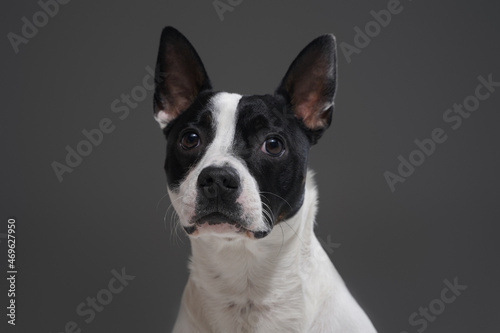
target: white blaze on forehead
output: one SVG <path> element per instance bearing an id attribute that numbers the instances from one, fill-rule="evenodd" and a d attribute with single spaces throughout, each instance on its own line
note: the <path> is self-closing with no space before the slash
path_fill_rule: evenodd
<path id="1" fill-rule="evenodd" d="M 215 137 L 206 154 L 211 155 L 217 153 L 225 155 L 229 152 L 233 142 L 235 132 L 237 116 L 237 112 L 236 112 L 238 104 L 242 96 L 238 94 L 232 94 L 223 92 L 214 96 L 211 102 L 213 117 L 215 121 L 214 125 L 216 130 Z"/>

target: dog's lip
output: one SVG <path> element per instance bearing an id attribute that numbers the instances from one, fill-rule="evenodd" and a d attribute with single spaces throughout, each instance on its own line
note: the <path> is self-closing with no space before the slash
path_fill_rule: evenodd
<path id="1" fill-rule="evenodd" d="M 218 212 L 213 212 L 196 218 L 196 220 L 188 226 L 184 228 L 188 235 L 195 236 L 205 232 L 219 234 L 223 235 L 234 234 L 240 234 L 247 233 L 251 232 L 244 227 L 238 222 L 226 215 L 222 213 Z"/>
<path id="2" fill-rule="evenodd" d="M 239 229 L 244 227 L 239 223 L 225 214 L 218 212 L 214 212 L 207 214 L 200 217 L 196 220 L 194 224 L 197 226 L 212 225 L 225 224 L 232 225 Z"/>
<path id="3" fill-rule="evenodd" d="M 236 235 L 244 235 L 251 239 L 259 239 L 263 238 L 269 234 L 271 230 L 264 231 L 252 230 L 248 229 L 241 224 L 224 214 L 219 212 L 212 212 L 196 219 L 196 221 L 183 228 L 189 236 L 197 237 L 202 233 L 218 234 L 224 237 L 228 240 L 232 240 Z M 232 234 L 234 236 L 228 236 Z"/>
<path id="4" fill-rule="evenodd" d="M 205 233 L 218 234 L 224 238 L 229 241 L 233 239 L 238 235 L 242 235 L 247 237 L 251 239 L 259 239 L 263 238 L 268 235 L 270 231 L 255 231 L 249 230 L 242 226 L 238 224 L 221 223 L 213 224 L 209 224 L 207 222 L 200 224 L 194 223 L 187 227 L 184 227 L 184 229 L 188 235 L 196 237 L 200 236 L 201 233 Z"/>

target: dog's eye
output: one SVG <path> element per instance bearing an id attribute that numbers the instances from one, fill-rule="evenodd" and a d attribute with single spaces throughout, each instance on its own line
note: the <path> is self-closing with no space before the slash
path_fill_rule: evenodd
<path id="1" fill-rule="evenodd" d="M 182 137 L 180 143 L 181 147 L 186 150 L 190 150 L 196 148 L 200 143 L 200 138 L 198 134 L 194 132 L 186 132 Z"/>
<path id="2" fill-rule="evenodd" d="M 283 142 L 278 138 L 274 137 L 273 137 L 266 139 L 261 148 L 261 151 L 271 156 L 276 157 L 282 156 L 284 152 L 285 151 Z"/>

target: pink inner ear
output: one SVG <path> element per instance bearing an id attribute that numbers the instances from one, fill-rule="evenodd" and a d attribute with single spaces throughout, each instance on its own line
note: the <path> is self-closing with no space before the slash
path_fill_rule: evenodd
<path id="1" fill-rule="evenodd" d="M 168 67 L 163 74 L 164 89 L 166 93 L 163 97 L 163 108 L 156 119 L 168 122 L 175 118 L 189 107 L 199 92 L 204 80 L 203 73 L 203 69 L 195 60 L 190 57 L 191 53 L 184 47 L 180 47 L 180 50 L 173 49 L 169 49 L 165 58 L 165 62 L 168 63 Z"/>
<path id="2" fill-rule="evenodd" d="M 182 77 L 177 73 L 173 73 L 168 75 L 169 79 L 167 83 L 169 94 L 168 98 L 164 99 L 164 109 L 160 110 L 169 118 L 169 121 L 175 118 L 189 107 L 195 98 L 197 91 L 195 91 L 196 87 L 190 86 L 186 79 Z"/>
<path id="3" fill-rule="evenodd" d="M 310 105 L 306 105 L 302 104 L 301 106 L 296 107 L 296 116 L 301 119 L 306 127 L 313 130 L 322 128 L 326 126 L 326 122 L 324 118 L 325 112 L 310 112 L 310 108 L 315 106 Z"/>
<path id="4" fill-rule="evenodd" d="M 185 91 L 181 88 L 174 88 L 171 90 L 174 90 L 173 94 L 178 94 L 173 100 L 175 104 L 168 101 L 163 102 L 164 109 L 158 111 L 156 115 L 156 119 L 160 124 L 163 129 L 167 124 L 178 116 L 190 106 L 194 97 L 185 97 Z"/>
<path id="5" fill-rule="evenodd" d="M 295 115 L 297 117 L 302 120 L 306 127 L 313 130 L 321 128 L 327 125 L 326 122 L 327 113 L 323 112 L 329 106 L 324 103 L 321 93 L 322 89 L 321 84 L 317 82 L 309 82 L 308 87 L 303 86 L 298 89 L 304 90 L 301 94 L 296 89 L 296 95 L 292 103 Z"/>
<path id="6" fill-rule="evenodd" d="M 168 112 L 172 114 L 172 116 L 176 117 L 183 111 L 188 108 L 194 99 L 195 98 L 195 94 L 192 90 L 187 87 L 183 86 L 183 82 L 179 82 L 179 86 L 171 86 L 170 90 L 171 92 L 171 99 L 168 103 Z"/>

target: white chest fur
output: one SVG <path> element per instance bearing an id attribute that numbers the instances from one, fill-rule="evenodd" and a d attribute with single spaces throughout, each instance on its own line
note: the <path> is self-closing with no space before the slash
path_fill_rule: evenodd
<path id="1" fill-rule="evenodd" d="M 307 178 L 306 193 L 303 206 L 293 218 L 281 223 L 263 240 L 240 239 L 226 240 L 215 236 L 192 239 L 192 257 L 190 265 L 191 274 L 184 293 L 179 316 L 174 329 L 174 333 L 181 333 L 290 332 L 315 332 L 370 333 L 375 331 L 370 321 L 350 294 L 313 233 L 314 219 L 316 213 L 317 193 L 311 171 Z"/>

